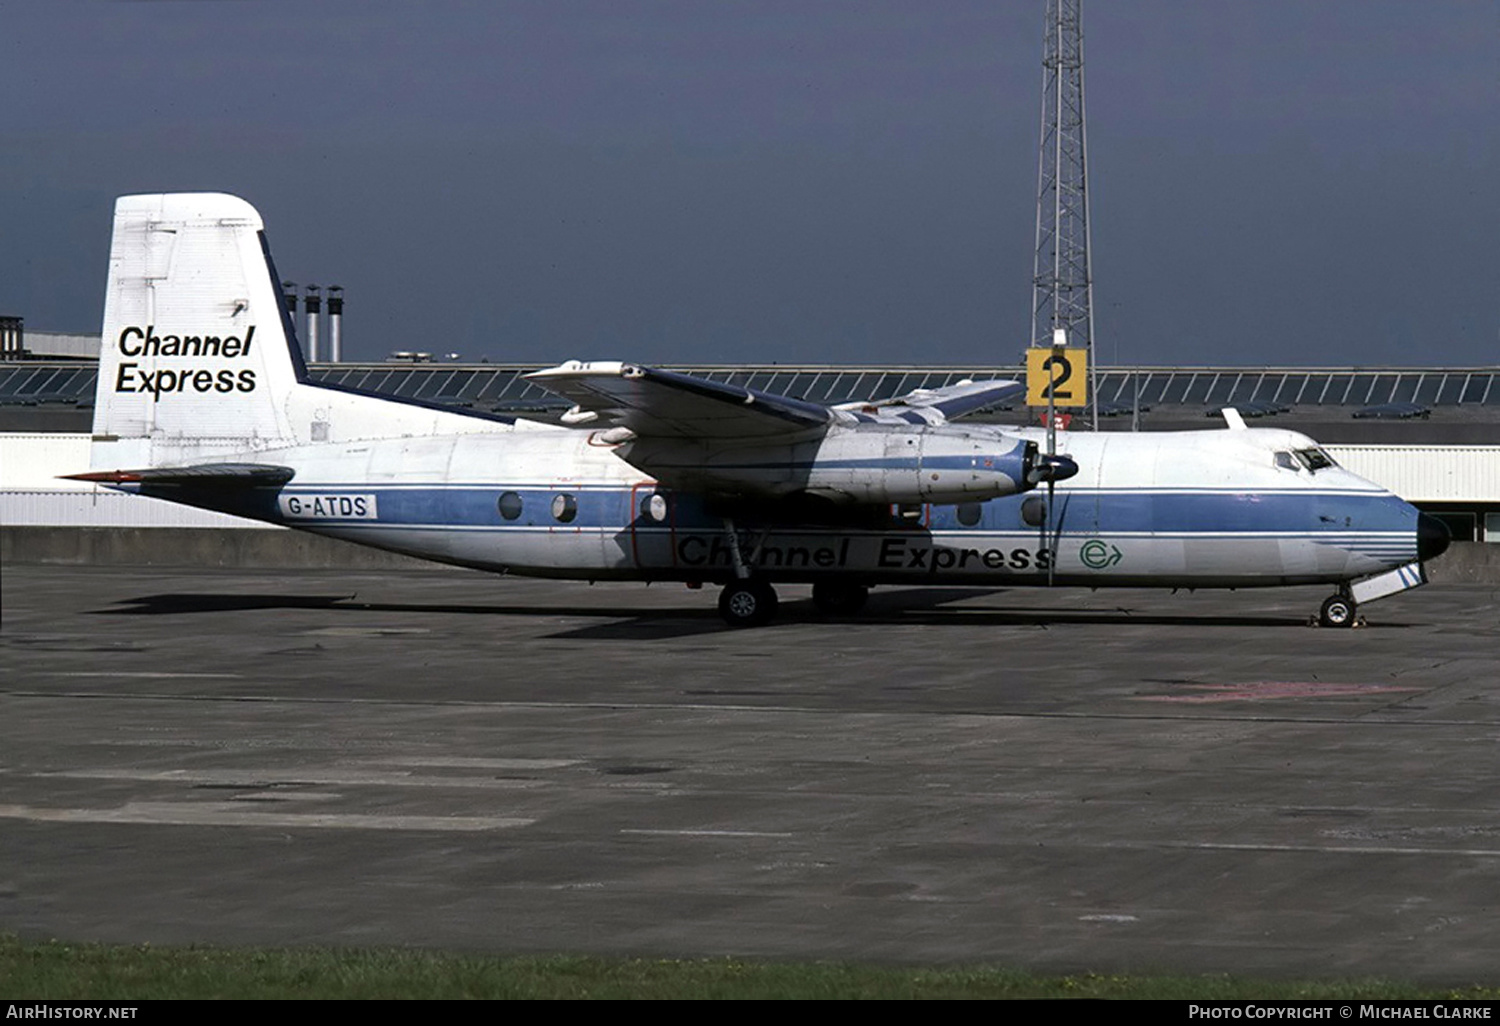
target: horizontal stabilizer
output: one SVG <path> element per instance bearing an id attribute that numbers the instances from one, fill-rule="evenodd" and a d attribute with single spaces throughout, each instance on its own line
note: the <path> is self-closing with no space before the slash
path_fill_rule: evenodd
<path id="1" fill-rule="evenodd" d="M 99 471 L 61 476 L 68 479 L 107 484 L 137 484 L 235 488 L 276 487 L 285 484 L 293 478 L 295 471 L 290 467 L 244 463 L 220 463 L 181 467 L 168 467 L 131 470 Z"/>

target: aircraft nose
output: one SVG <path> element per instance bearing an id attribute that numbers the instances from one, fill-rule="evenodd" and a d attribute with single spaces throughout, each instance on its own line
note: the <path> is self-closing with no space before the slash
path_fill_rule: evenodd
<path id="1" fill-rule="evenodd" d="M 1417 522 L 1417 551 L 1419 560 L 1425 562 L 1435 558 L 1447 550 L 1451 541 L 1451 533 L 1445 522 L 1429 514 L 1420 513 Z"/>

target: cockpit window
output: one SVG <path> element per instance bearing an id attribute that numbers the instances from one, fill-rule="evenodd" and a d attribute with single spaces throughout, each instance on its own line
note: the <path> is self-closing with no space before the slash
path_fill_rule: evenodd
<path id="1" fill-rule="evenodd" d="M 1276 467 L 1289 470 L 1295 471 L 1300 468 L 1300 464 L 1293 456 L 1291 452 L 1285 451 L 1276 451 L 1274 454 L 1274 462 Z"/>
<path id="2" fill-rule="evenodd" d="M 1315 472 L 1319 470 L 1337 466 L 1336 462 L 1322 449 L 1314 447 L 1295 451 L 1294 454 L 1299 462 L 1311 472 Z"/>

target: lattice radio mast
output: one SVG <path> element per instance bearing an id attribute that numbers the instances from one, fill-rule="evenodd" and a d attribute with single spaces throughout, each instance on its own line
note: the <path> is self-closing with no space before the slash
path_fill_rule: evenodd
<path id="1" fill-rule="evenodd" d="M 1088 349 L 1089 392 L 1095 429 L 1098 425 L 1095 354 L 1092 309 L 1087 179 L 1081 0 L 1048 0 L 1045 31 L 1031 346 L 1051 347 L 1056 329 L 1066 330 L 1068 346 Z"/>

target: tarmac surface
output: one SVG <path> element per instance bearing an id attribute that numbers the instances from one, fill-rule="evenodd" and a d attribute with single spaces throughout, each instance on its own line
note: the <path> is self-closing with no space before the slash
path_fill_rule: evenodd
<path id="1" fill-rule="evenodd" d="M 821 621 L 800 589 L 785 588 L 779 622 L 760 631 L 723 630 L 709 589 L 539 582 L 450 571 L 272 573 L 7 566 L 0 581 L 0 931 L 31 938 L 161 944 L 413 946 L 482 951 L 1000 965 L 1047 971 L 1154 971 L 1310 978 L 1370 976 L 1494 985 L 1500 953 L 1500 588 L 1437 584 L 1366 607 L 1369 627 L 1339 631 L 1306 627 L 1326 589 L 1210 593 L 879 589 L 860 620 Z"/>

